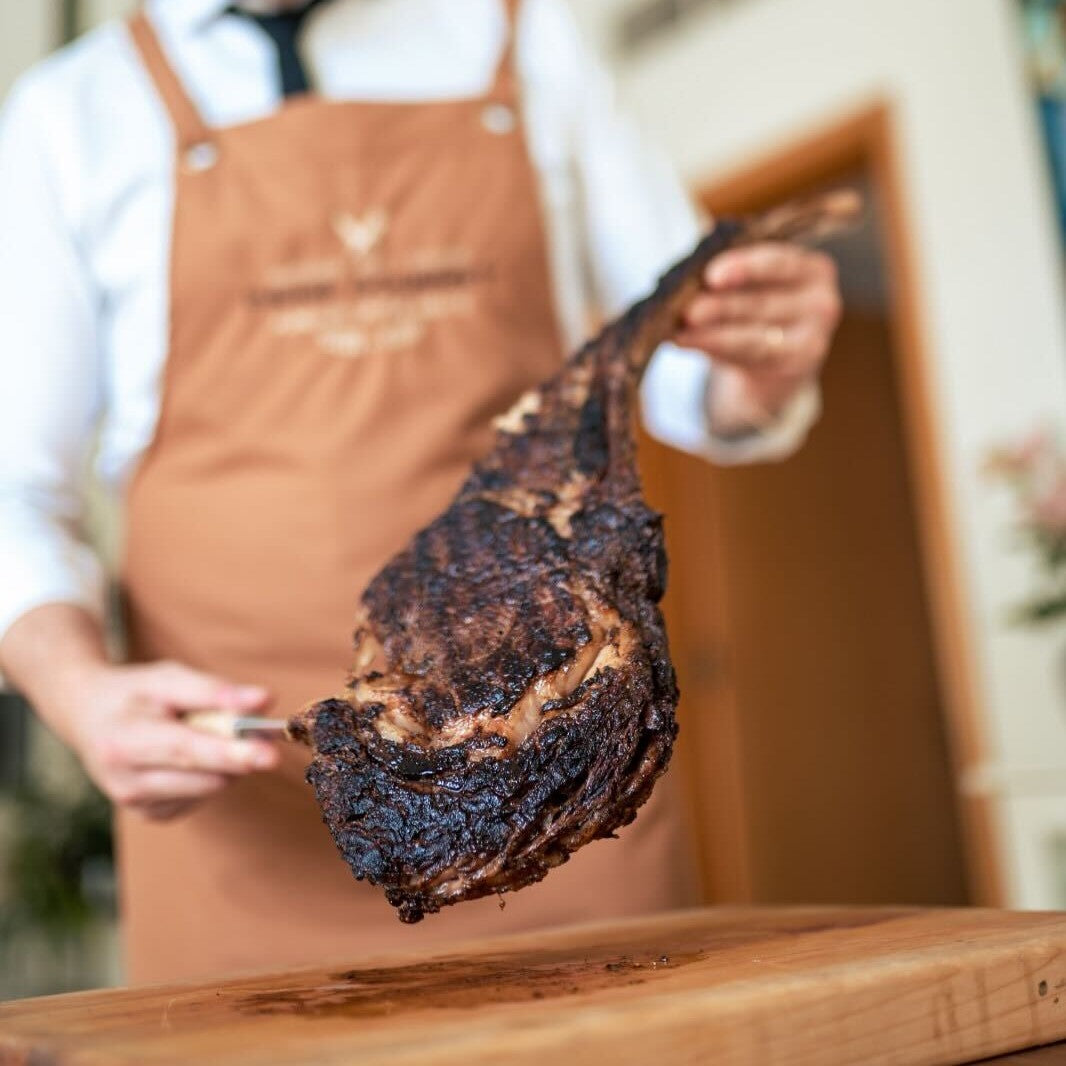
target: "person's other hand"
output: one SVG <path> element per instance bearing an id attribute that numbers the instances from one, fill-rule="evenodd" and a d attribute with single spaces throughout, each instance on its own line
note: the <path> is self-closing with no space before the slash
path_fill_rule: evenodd
<path id="1" fill-rule="evenodd" d="M 252 686 L 238 686 L 173 662 L 126 666 L 102 665 L 79 679 L 77 713 L 66 715 L 70 740 L 97 786 L 115 803 L 159 820 L 175 817 L 222 788 L 232 779 L 256 771 L 273 769 L 278 763 L 280 755 L 271 743 L 261 740 L 230 740 L 200 732 L 180 722 L 182 712 L 217 709 L 243 714 L 259 712 L 269 701 L 267 690 Z"/>
<path id="2" fill-rule="evenodd" d="M 767 242 L 725 252 L 708 265 L 701 290 L 686 310 L 682 327 L 674 338 L 679 344 L 706 352 L 718 365 L 712 390 L 712 421 L 729 424 L 772 419 L 805 384 L 815 379 L 823 365 L 843 310 L 834 261 L 827 254 L 784 243 Z"/>

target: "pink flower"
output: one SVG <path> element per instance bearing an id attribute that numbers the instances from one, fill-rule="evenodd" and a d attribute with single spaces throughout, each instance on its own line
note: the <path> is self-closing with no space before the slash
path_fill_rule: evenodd
<path id="1" fill-rule="evenodd" d="M 988 455 L 983 465 L 983 472 L 990 477 L 1017 477 L 1033 474 L 1044 464 L 1055 457 L 1055 441 L 1052 432 L 1042 427 L 1015 445 L 993 449 Z"/>

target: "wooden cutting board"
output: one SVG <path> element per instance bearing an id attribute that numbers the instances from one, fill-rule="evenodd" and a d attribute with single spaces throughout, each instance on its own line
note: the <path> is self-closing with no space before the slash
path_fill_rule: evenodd
<path id="1" fill-rule="evenodd" d="M 717 1066 L 835 1066 L 839 1064 L 955 1064 L 1066 1038 L 1066 914 L 1023 914 L 981 910 L 721 908 L 481 942 L 463 951 L 429 957 L 394 956 L 274 975 L 146 989 L 101 991 L 0 1004 L 0 1063 L 30 1066 L 153 1066 L 204 1063 L 214 1066 L 483 1064 L 598 1063 L 713 1063 Z"/>

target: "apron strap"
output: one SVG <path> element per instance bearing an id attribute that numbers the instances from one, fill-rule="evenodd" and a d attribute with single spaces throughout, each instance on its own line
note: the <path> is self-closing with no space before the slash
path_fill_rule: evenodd
<path id="1" fill-rule="evenodd" d="M 174 127 L 180 151 L 185 152 L 204 144 L 210 144 L 212 137 L 210 130 L 203 120 L 197 108 L 187 94 L 180 80 L 164 54 L 158 38 L 143 9 L 139 9 L 129 18 L 128 29 L 146 70 L 165 106 Z"/>
<path id="2" fill-rule="evenodd" d="M 518 84 L 515 59 L 515 43 L 521 4 L 521 0 L 502 0 L 505 11 L 506 25 L 506 34 L 503 49 L 489 95 L 492 99 L 508 103 L 512 102 L 517 98 Z"/>

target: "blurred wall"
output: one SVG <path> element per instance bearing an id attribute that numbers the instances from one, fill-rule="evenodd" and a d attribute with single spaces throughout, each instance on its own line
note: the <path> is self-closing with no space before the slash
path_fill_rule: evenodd
<path id="1" fill-rule="evenodd" d="M 953 547 L 969 603 L 964 619 L 974 656 L 989 763 L 970 768 L 960 787 L 996 794 L 1012 903 L 1029 906 L 1064 906 L 1066 835 L 1066 693 L 1062 666 L 1064 627 L 1034 632 L 1007 625 L 1007 610 L 1039 580 L 1009 535 L 1011 516 L 1004 497 L 981 480 L 979 465 L 988 446 L 1026 433 L 1042 420 L 1066 427 L 1066 299 L 1049 186 L 1025 83 L 1013 0 L 750 0 L 697 13 L 643 47 L 613 59 L 624 101 L 699 187 L 879 96 L 896 108 L 904 181 L 924 298 L 923 310 L 943 466 L 947 473 Z M 575 0 L 585 24 L 610 50 L 612 22 L 624 7 L 612 0 Z"/>
<path id="2" fill-rule="evenodd" d="M 6 93 L 21 71 L 62 43 L 64 32 L 71 29 L 78 31 L 90 28 L 109 18 L 127 13 L 135 6 L 135 0 L 7 0 L 0 4 L 0 98 Z"/>
<path id="3" fill-rule="evenodd" d="M 137 0 L 79 0 L 81 26 L 86 27 L 93 26 L 108 18 L 124 16 L 134 9 Z"/>
<path id="4" fill-rule="evenodd" d="M 22 70 L 36 59 L 50 51 L 56 42 L 61 22 L 58 3 L 54 3 L 49 0 L 31 0 L 27 3 L 9 3 L 0 5 L 0 96 L 6 93 L 13 81 Z"/>

